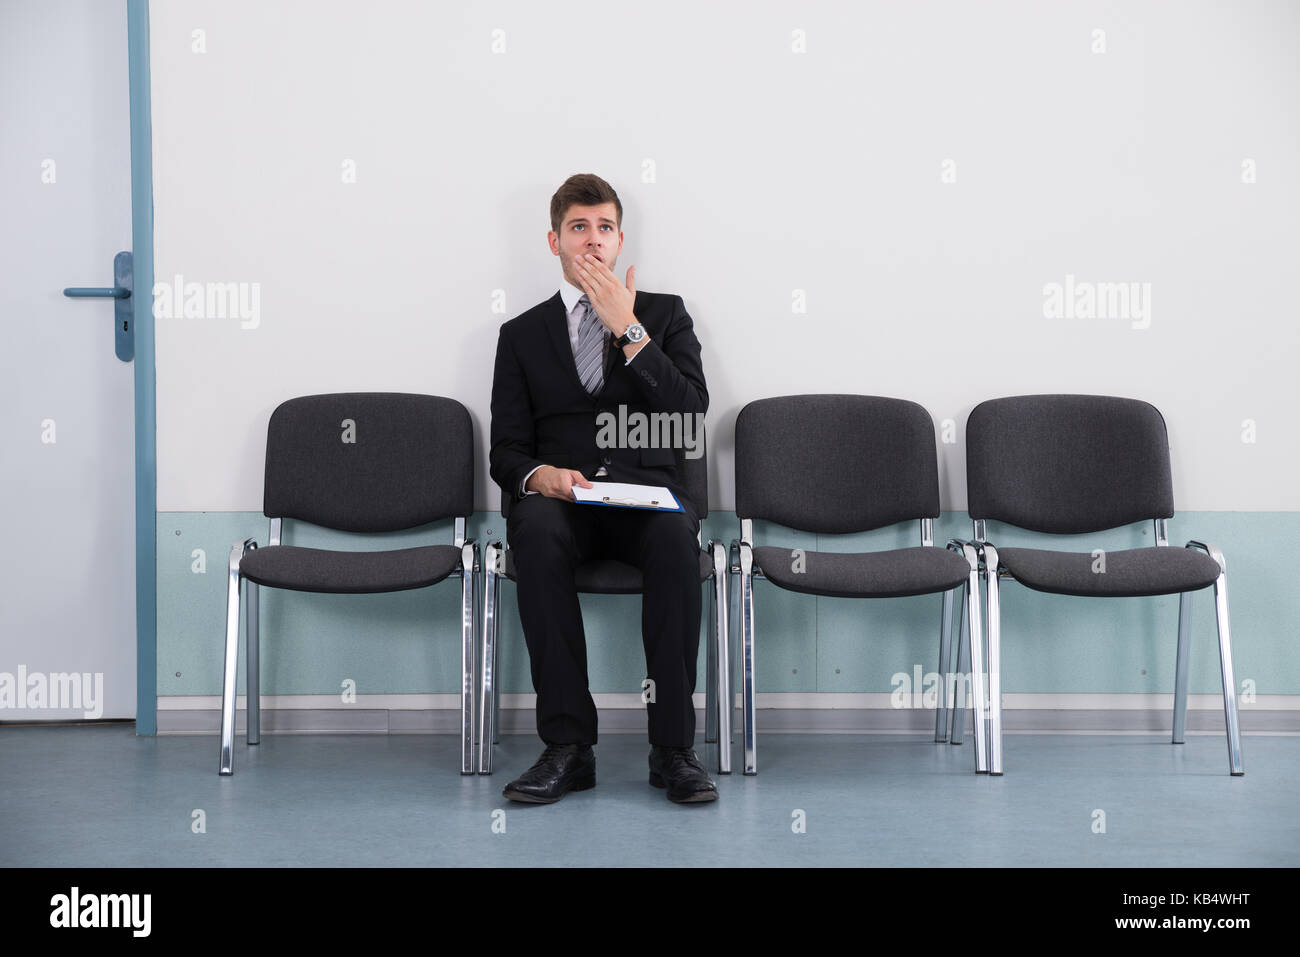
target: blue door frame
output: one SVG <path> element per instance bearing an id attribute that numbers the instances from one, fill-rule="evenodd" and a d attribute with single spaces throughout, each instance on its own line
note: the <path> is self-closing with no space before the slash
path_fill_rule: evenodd
<path id="1" fill-rule="evenodd" d="M 157 734 L 156 477 L 156 418 L 155 331 L 153 309 L 154 266 L 148 0 L 127 0 L 130 107 L 131 193 L 134 296 L 136 300 L 134 376 L 137 657 L 137 735 Z M 149 308 L 139 306 L 142 296 Z"/>

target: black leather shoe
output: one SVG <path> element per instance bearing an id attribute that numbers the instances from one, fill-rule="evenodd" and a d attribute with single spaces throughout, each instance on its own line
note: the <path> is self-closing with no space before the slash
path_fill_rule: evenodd
<path id="1" fill-rule="evenodd" d="M 503 790 L 503 796 L 515 801 L 530 803 L 553 803 L 559 800 L 569 791 L 587 790 L 595 786 L 595 762 L 594 751 L 590 745 L 567 744 L 562 745 L 548 744 L 538 761 L 521 776 L 508 784 Z"/>
<path id="2" fill-rule="evenodd" d="M 675 803 L 692 803 L 715 801 L 718 796 L 715 783 L 711 780 L 693 750 L 688 747 L 674 747 L 652 746 L 649 758 L 649 783 L 653 786 L 667 789 L 667 797 Z"/>

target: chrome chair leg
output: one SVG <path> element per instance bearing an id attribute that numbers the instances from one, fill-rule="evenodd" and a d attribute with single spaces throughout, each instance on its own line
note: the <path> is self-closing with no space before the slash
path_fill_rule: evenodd
<path id="1" fill-rule="evenodd" d="M 974 718 L 976 773 L 985 773 L 989 772 L 988 755 L 988 734 L 985 711 L 983 642 L 981 632 L 979 604 L 980 591 L 979 576 L 979 552 L 973 544 L 966 544 L 964 548 L 970 568 L 965 595 L 967 605 L 966 614 L 968 621 L 969 649 L 971 668 L 971 688 L 975 706 Z"/>
<path id="2" fill-rule="evenodd" d="M 731 739 L 733 700 L 731 688 L 731 671 L 728 581 L 729 574 L 727 549 L 723 542 L 710 542 L 713 561 L 714 583 L 714 606 L 715 610 L 713 644 L 716 648 L 716 682 L 715 703 L 719 762 L 718 771 L 723 774 L 731 774 Z"/>
<path id="3" fill-rule="evenodd" d="M 1226 581 L 1226 562 L 1221 550 L 1216 546 L 1197 541 L 1189 541 L 1186 547 L 1204 550 L 1219 566 L 1219 573 L 1214 584 L 1216 619 L 1219 642 L 1221 673 L 1230 774 L 1234 776 L 1244 775 L 1241 750 L 1239 720 L 1231 647 L 1228 600 Z"/>
<path id="4" fill-rule="evenodd" d="M 742 656 L 740 652 L 741 638 L 738 625 L 742 617 L 740 613 L 739 562 L 738 551 L 732 562 L 732 553 L 728 551 L 728 632 L 727 637 L 729 670 L 728 679 L 731 696 L 727 704 L 733 736 L 739 728 L 743 734 L 744 715 L 743 711 L 743 689 Z M 741 702 L 742 707 L 737 708 L 735 690 L 738 683 L 742 688 Z"/>
<path id="5" fill-rule="evenodd" d="M 475 680 L 474 669 L 476 658 L 475 619 L 474 596 L 479 553 L 477 543 L 465 542 L 461 547 L 462 607 L 462 662 L 461 717 L 462 775 L 475 774 L 473 761 Z"/>
<path id="6" fill-rule="evenodd" d="M 259 628 L 259 586 L 250 580 L 245 583 L 246 593 L 246 737 L 247 745 L 258 745 L 260 738 L 260 670 L 259 659 L 260 651 Z"/>
<path id="7" fill-rule="evenodd" d="M 743 668 L 745 775 L 757 774 L 756 757 L 756 721 L 754 643 L 753 571 L 752 551 L 743 544 L 740 550 L 741 610 Z"/>
<path id="8" fill-rule="evenodd" d="M 1182 592 L 1179 599 L 1179 615 L 1176 660 L 1172 739 L 1173 744 L 1184 744 L 1189 668 L 1190 638 L 1193 592 Z"/>
<path id="9" fill-rule="evenodd" d="M 947 738 L 949 676 L 951 672 L 952 610 L 956 588 L 943 592 L 942 602 L 938 668 L 939 684 L 937 695 L 935 741 L 941 743 L 946 742 Z"/>
<path id="10" fill-rule="evenodd" d="M 501 736 L 500 703 L 500 658 L 498 638 L 499 634 L 499 624 L 494 616 L 493 627 L 492 685 L 493 690 L 492 701 L 493 727 L 492 744 L 500 744 Z M 497 575 L 494 582 L 493 601 L 493 606 L 495 610 L 500 610 L 501 575 Z"/>
<path id="11" fill-rule="evenodd" d="M 506 550 L 497 541 L 497 565 L 498 571 L 491 598 L 495 612 L 491 633 L 493 640 L 493 651 L 491 651 L 491 726 L 494 730 L 490 741 L 500 745 L 500 582 L 506 571 Z"/>
<path id="12" fill-rule="evenodd" d="M 479 746 L 478 770 L 480 774 L 491 774 L 496 717 L 494 705 L 496 693 L 495 661 L 497 568 L 498 543 L 487 543 L 484 552 L 484 600 L 482 641 L 483 649 L 481 666 L 480 695 Z"/>
<path id="13" fill-rule="evenodd" d="M 235 703 L 237 687 L 237 675 L 239 632 L 240 592 L 241 583 L 240 562 L 244 553 L 250 548 L 256 548 L 255 540 L 248 539 L 232 544 L 229 556 L 229 564 L 225 654 L 223 678 L 222 711 L 220 739 L 219 775 L 233 775 L 233 746 L 235 727 Z"/>
<path id="14" fill-rule="evenodd" d="M 949 739 L 953 745 L 961 745 L 964 740 L 966 720 L 966 708 L 971 696 L 971 677 L 969 623 L 967 594 L 969 587 L 968 583 L 962 585 L 958 611 L 958 631 L 957 666 L 955 678 L 954 697 L 949 728 Z"/>
<path id="15" fill-rule="evenodd" d="M 988 736 L 989 758 L 988 771 L 991 776 L 1003 774 L 1000 675 L 1000 603 L 999 562 L 996 548 L 988 543 L 984 543 L 986 594 L 986 618 L 988 634 Z"/>
<path id="16" fill-rule="evenodd" d="M 712 640 L 706 641 L 705 722 L 705 743 L 715 743 L 718 739 L 718 704 L 717 695 L 719 667 L 716 634 L 716 623 L 720 614 L 718 581 L 715 574 L 711 590 L 712 619 L 714 623 L 714 635 Z"/>
<path id="17" fill-rule="evenodd" d="M 1214 585 L 1217 628 L 1219 640 L 1221 675 L 1224 697 L 1224 708 L 1230 771 L 1233 776 L 1244 775 L 1240 740 L 1239 719 L 1231 646 L 1226 575 L 1221 561 L 1221 571 Z"/>

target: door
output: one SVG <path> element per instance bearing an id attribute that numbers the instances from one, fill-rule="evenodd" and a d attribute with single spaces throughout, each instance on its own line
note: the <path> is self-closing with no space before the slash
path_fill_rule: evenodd
<path id="1" fill-rule="evenodd" d="M 7 528 L 0 560 L 0 721 L 136 717 L 136 638 L 133 362 L 118 359 L 116 302 L 109 298 L 67 298 L 64 287 L 113 287 L 115 255 L 132 249 L 127 3 L 96 0 L 7 0 L 0 7 L 0 84 L 5 100 L 0 130 L 0 203 L 5 222 L 0 237 L 5 358 L 0 382 L 0 423 L 4 462 L 0 483 Z"/>

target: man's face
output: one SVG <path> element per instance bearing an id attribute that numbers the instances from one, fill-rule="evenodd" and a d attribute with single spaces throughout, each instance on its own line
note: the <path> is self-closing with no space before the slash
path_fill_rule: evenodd
<path id="1" fill-rule="evenodd" d="M 548 240 L 552 253 L 560 257 L 563 274 L 566 280 L 579 289 L 584 288 L 578 278 L 579 272 L 574 264 L 577 257 L 589 253 L 598 256 L 610 270 L 614 269 L 623 241 L 623 235 L 616 222 L 617 210 L 611 202 L 595 206 L 572 205 L 564 212 L 558 235 L 554 230 L 548 231 Z"/>

